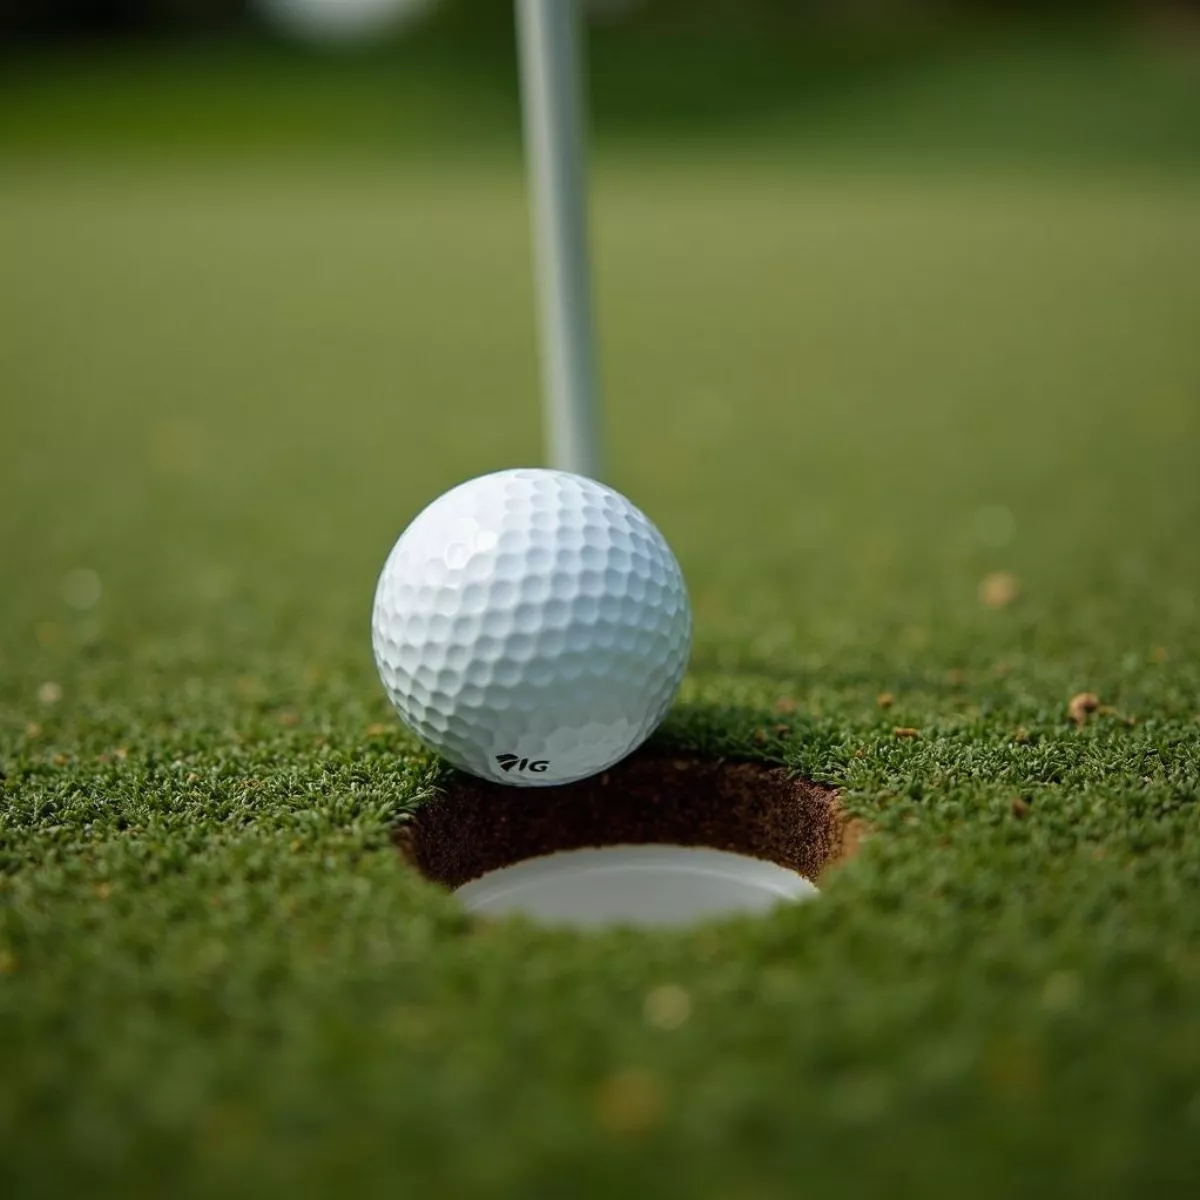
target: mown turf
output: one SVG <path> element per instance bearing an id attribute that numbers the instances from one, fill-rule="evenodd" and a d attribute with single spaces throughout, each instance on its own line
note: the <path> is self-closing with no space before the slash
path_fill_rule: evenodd
<path id="1" fill-rule="evenodd" d="M 438 769 L 391 718 L 370 661 L 367 619 L 375 573 L 396 533 L 428 497 L 473 472 L 540 459 L 526 221 L 519 166 L 510 159 L 175 164 L 26 161 L 0 179 L 0 369 L 5 455 L 0 497 L 0 1193 L 44 1194 L 644 1195 L 728 1196 L 1181 1194 L 1200 1168 L 1200 670 L 1198 663 L 1200 188 L 1172 172 L 991 171 L 807 170 L 786 139 L 775 156 L 714 143 L 679 151 L 665 164 L 609 146 L 597 175 L 596 250 L 613 481 L 654 516 L 679 554 L 693 591 L 698 633 L 693 668 L 660 743 L 774 760 L 840 788 L 878 833 L 815 904 L 679 935 L 550 933 L 517 923 L 482 929 L 396 859 L 390 831 L 437 787 Z M 1011 571 L 1021 594 L 1000 609 L 980 603 L 981 579 Z M 1067 717 L 1070 697 L 1088 690 L 1106 706 L 1081 728 Z"/>

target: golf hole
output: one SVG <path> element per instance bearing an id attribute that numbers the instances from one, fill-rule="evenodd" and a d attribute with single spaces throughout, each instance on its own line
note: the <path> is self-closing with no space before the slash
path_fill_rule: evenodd
<path id="1" fill-rule="evenodd" d="M 559 787 L 529 789 L 504 787 L 462 775 L 454 776 L 442 794 L 422 807 L 396 835 L 403 856 L 429 879 L 454 890 L 468 911 L 486 919 L 520 915 L 550 926 L 592 929 L 620 925 L 649 928 L 676 928 L 719 917 L 766 914 L 778 906 L 815 898 L 821 873 L 854 852 L 860 823 L 845 819 L 833 789 L 790 776 L 783 768 L 642 752 L 598 777 Z"/>

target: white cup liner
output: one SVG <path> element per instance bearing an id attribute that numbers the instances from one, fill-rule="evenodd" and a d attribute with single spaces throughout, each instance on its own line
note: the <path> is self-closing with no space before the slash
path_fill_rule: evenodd
<path id="1" fill-rule="evenodd" d="M 681 927 L 712 918 L 767 913 L 780 904 L 809 900 L 820 893 L 806 877 L 772 862 L 712 848 L 669 845 L 616 845 L 604 847 L 563 851 L 499 868 L 458 888 L 456 894 L 470 913 L 495 917 L 521 915 L 544 924 L 592 929 L 609 925 L 627 925 L 649 928 Z"/>

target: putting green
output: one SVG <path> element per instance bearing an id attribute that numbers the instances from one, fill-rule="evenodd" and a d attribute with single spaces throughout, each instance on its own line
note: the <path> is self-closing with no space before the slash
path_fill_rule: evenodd
<path id="1" fill-rule="evenodd" d="M 875 833 L 808 905 L 682 933 L 573 935 L 516 923 L 482 927 L 397 857 L 392 831 L 439 786 L 439 769 L 397 725 L 373 674 L 367 625 L 374 578 L 397 531 L 429 497 L 465 476 L 540 458 L 526 216 L 518 163 L 507 158 L 320 163 L 27 161 L 0 179 L 0 359 L 5 455 L 0 497 L 0 1192 L 89 1193 L 447 1195 L 914 1195 L 1177 1193 L 1200 1167 L 1200 766 L 1199 187 L 1174 173 L 802 169 L 783 141 L 776 156 L 708 145 L 660 162 L 610 146 L 597 169 L 595 238 L 612 481 L 650 514 L 676 549 L 692 588 L 697 634 L 694 664 L 658 746 L 770 761 L 834 786 Z M 1102 705 L 1072 721 L 1070 700 L 1087 691 Z"/>

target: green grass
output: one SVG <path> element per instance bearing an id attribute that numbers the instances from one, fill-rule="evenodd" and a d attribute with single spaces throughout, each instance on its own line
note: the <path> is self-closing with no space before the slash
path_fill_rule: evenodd
<path id="1" fill-rule="evenodd" d="M 613 480 L 660 523 L 690 578 L 698 630 L 693 667 L 662 743 L 776 760 L 840 788 L 877 833 L 816 904 L 676 935 L 552 933 L 517 923 L 481 928 L 397 861 L 389 832 L 436 787 L 439 770 L 391 718 L 371 665 L 367 621 L 375 574 L 396 533 L 427 498 L 473 472 L 540 459 L 524 191 L 513 158 L 188 163 L 47 154 L 0 178 L 0 369 L 5 457 L 0 494 L 0 1192 L 7 1194 L 292 1194 L 784 1197 L 799 1195 L 979 1196 L 1181 1194 L 1200 1167 L 1200 553 L 1200 408 L 1200 186 L 1175 170 L 886 170 L 877 159 L 811 171 L 794 155 L 699 143 L 658 164 L 613 142 L 596 173 L 596 252 Z M 668 1031 L 646 1019 L 647 996 L 668 983 L 689 993 L 690 1019 Z M 980 579 L 1011 570 L 1022 596 L 1000 611 L 979 603 Z M 1084 689 L 1113 709 L 1076 729 L 1065 708 Z M 784 695 L 798 701 L 789 736 L 757 744 Z M 89 601 L 78 570 L 99 576 L 100 600 Z"/>

